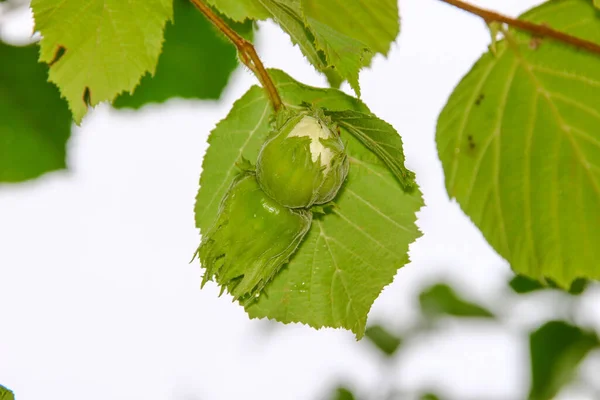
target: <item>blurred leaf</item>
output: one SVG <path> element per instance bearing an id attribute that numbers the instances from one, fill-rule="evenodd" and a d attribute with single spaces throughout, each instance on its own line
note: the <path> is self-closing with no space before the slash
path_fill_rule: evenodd
<path id="1" fill-rule="evenodd" d="M 509 281 L 509 285 L 513 290 L 515 292 L 519 294 L 524 294 L 544 289 L 551 287 L 550 285 L 547 286 L 536 280 L 522 275 L 516 275 Z"/>
<path id="2" fill-rule="evenodd" d="M 441 398 L 435 394 L 433 393 L 427 393 L 422 395 L 421 394 L 420 400 L 441 400 Z"/>
<path id="3" fill-rule="evenodd" d="M 431 318 L 446 315 L 461 317 L 484 317 L 489 318 L 495 315 L 483 307 L 462 298 L 447 284 L 438 283 L 422 291 L 419 297 L 420 306 L 423 314 Z"/>
<path id="4" fill-rule="evenodd" d="M 0 386 L 0 400 L 14 400 L 15 398 L 13 392 L 1 385 Z"/>
<path id="5" fill-rule="evenodd" d="M 0 182 L 19 182 L 35 178 L 47 172 L 66 168 L 66 143 L 70 135 L 71 127 L 71 116 L 67 104 L 60 96 L 58 89 L 48 81 L 48 67 L 44 64 L 38 63 L 38 47 L 34 45 L 23 47 L 11 46 L 0 42 L 0 80 Z"/>
<path id="6" fill-rule="evenodd" d="M 534 279 L 521 275 L 517 275 L 510 280 L 509 285 L 517 294 L 525 294 L 544 289 L 554 289 L 565 290 L 560 287 L 552 280 L 548 279 L 543 283 Z M 583 278 L 579 278 L 572 282 L 571 286 L 567 292 L 573 295 L 579 295 L 583 293 L 587 287 L 589 281 Z"/>
<path id="7" fill-rule="evenodd" d="M 399 347 L 401 343 L 401 339 L 397 336 L 388 331 L 387 329 L 380 325 L 371 325 L 366 330 L 365 335 L 369 340 L 372 343 L 380 350 L 388 356 L 392 356 L 396 351 Z"/>
<path id="8" fill-rule="evenodd" d="M 345 387 L 338 387 L 333 394 L 331 398 L 331 400 L 355 400 L 356 398 L 352 391 L 349 389 Z"/>
<path id="9" fill-rule="evenodd" d="M 569 289 L 569 294 L 575 295 L 579 295 L 583 293 L 587 288 L 589 282 L 588 280 L 583 278 L 579 278 L 572 282 L 571 286 Z"/>
<path id="10" fill-rule="evenodd" d="M 545 400 L 553 398 L 565 384 L 571 380 L 583 358 L 593 349 L 599 345 L 598 339 L 595 333 L 585 331 L 580 328 L 561 321 L 550 321 L 530 334 L 530 345 L 532 380 L 531 388 L 529 396 L 530 400 Z"/>
<path id="11" fill-rule="evenodd" d="M 160 103 L 174 97 L 190 99 L 218 99 L 226 85 L 232 72 L 237 66 L 236 50 L 233 45 L 224 39 L 192 4 L 189 0 L 174 0 L 174 22 L 166 27 L 163 51 L 159 58 L 154 77 L 148 73 L 143 77 L 139 86 L 135 88 L 133 94 L 123 93 L 112 104 L 117 108 L 139 108 L 148 103 Z M 251 21 L 244 24 L 231 24 L 234 28 L 246 37 L 251 37 L 253 28 Z"/>

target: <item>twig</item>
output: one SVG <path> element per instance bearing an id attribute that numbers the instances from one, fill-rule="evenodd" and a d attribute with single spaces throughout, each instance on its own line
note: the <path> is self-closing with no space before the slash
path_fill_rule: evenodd
<path id="1" fill-rule="evenodd" d="M 202 0 L 191 0 L 198 10 L 202 12 L 210 22 L 214 24 L 234 45 L 237 48 L 240 59 L 256 76 L 267 93 L 275 111 L 278 111 L 283 105 L 277 89 L 268 73 L 264 67 L 253 45 L 238 34 L 231 28 Z"/>
<path id="2" fill-rule="evenodd" d="M 483 18 L 486 23 L 497 22 L 505 24 L 523 31 L 526 31 L 538 36 L 551 38 L 578 48 L 584 49 L 593 53 L 600 54 L 600 45 L 553 29 L 547 26 L 513 18 L 488 10 L 479 7 L 460 0 L 439 0 Z"/>

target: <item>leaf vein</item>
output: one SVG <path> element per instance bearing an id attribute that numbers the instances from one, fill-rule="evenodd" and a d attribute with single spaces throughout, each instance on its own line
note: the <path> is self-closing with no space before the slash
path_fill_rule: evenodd
<path id="1" fill-rule="evenodd" d="M 468 104 L 467 108 L 463 110 L 463 118 L 458 131 L 459 132 L 456 140 L 457 146 L 461 143 L 467 124 L 470 115 L 474 107 L 475 99 L 485 84 L 494 67 L 497 66 L 500 55 L 498 55 L 490 64 L 481 77 L 474 89 Z M 459 158 L 456 153 L 453 157 L 448 188 L 452 192 L 458 169 L 458 162 Z"/>
<path id="2" fill-rule="evenodd" d="M 371 203 L 358 194 L 352 190 L 348 189 L 347 192 L 351 194 L 360 201 L 362 202 L 374 211 L 385 219 L 393 224 L 397 227 L 407 232 L 411 232 L 408 228 L 400 224 L 396 221 L 391 218 L 387 215 L 382 212 Z"/>

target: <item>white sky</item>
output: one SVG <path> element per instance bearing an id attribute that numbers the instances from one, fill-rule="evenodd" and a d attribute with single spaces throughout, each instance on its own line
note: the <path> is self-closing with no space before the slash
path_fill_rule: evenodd
<path id="1" fill-rule="evenodd" d="M 14 390 L 18 400 L 120 400 L 321 399 L 339 379 L 363 391 L 394 380 L 404 389 L 435 388 L 457 400 L 522 400 L 528 388 L 527 341 L 519 332 L 550 316 L 560 315 L 560 298 L 550 295 L 547 302 L 513 308 L 506 318 L 511 328 L 503 331 L 492 325 L 448 323 L 445 333 L 422 338 L 402 352 L 392 373 L 383 373 L 376 353 L 346 330 L 316 330 L 298 325 L 283 325 L 249 320 L 241 307 L 219 295 L 214 284 L 200 291 L 200 266 L 188 263 L 199 241 L 194 225 L 193 207 L 207 134 L 228 111 L 232 103 L 256 81 L 246 70 L 237 70 L 220 103 L 172 101 L 166 105 L 146 107 L 143 112 L 118 112 L 102 106 L 90 113 L 70 141 L 69 172 L 51 174 L 29 184 L 0 187 L 0 383 Z M 412 263 L 403 268 L 374 305 L 369 322 L 384 320 L 400 329 L 415 318 L 416 295 L 424 284 L 446 278 L 473 297 L 489 304 L 515 302 L 504 286 L 510 271 L 455 204 L 447 199 L 434 141 L 435 121 L 450 92 L 490 42 L 483 21 L 434 0 L 401 0 L 402 32 L 388 59 L 377 57 L 371 69 L 360 74 L 364 100 L 375 114 L 393 124 L 403 136 L 409 167 L 416 171 L 428 205 L 419 213 L 419 224 L 425 235 L 411 247 Z M 323 87 L 324 81 L 276 26 L 262 23 L 258 38 L 259 53 L 267 66 L 281 68 L 302 82 Z M 586 295 L 577 319 L 600 327 L 598 290 Z M 530 0 L 490 0 L 477 3 L 514 15 L 540 2 Z M 3 35 L 14 40 L 27 30 L 27 23 L 7 29 Z M 600 363 L 590 359 L 584 369 L 589 374 L 600 369 Z M 591 399 L 573 389 L 563 399 Z"/>

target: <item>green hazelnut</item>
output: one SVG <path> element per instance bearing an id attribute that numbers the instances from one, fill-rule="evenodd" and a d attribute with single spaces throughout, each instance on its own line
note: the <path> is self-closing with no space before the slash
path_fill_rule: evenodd
<path id="1" fill-rule="evenodd" d="M 206 271 L 204 275 L 202 285 L 212 278 L 235 298 L 244 301 L 252 301 L 290 258 L 310 228 L 313 214 L 306 210 L 293 210 L 283 206 L 265 194 L 258 185 L 255 175 L 247 172 L 238 176 L 221 202 L 218 216 L 214 225 L 204 237 L 198 251 L 201 262 Z"/>
<path id="2" fill-rule="evenodd" d="M 347 175 L 349 167 L 344 145 L 335 128 L 322 112 L 300 112 L 291 117 L 265 142 L 259 153 L 256 166 L 257 179 L 264 192 L 281 204 L 290 208 L 306 208 L 331 201 L 337 194 Z"/>

